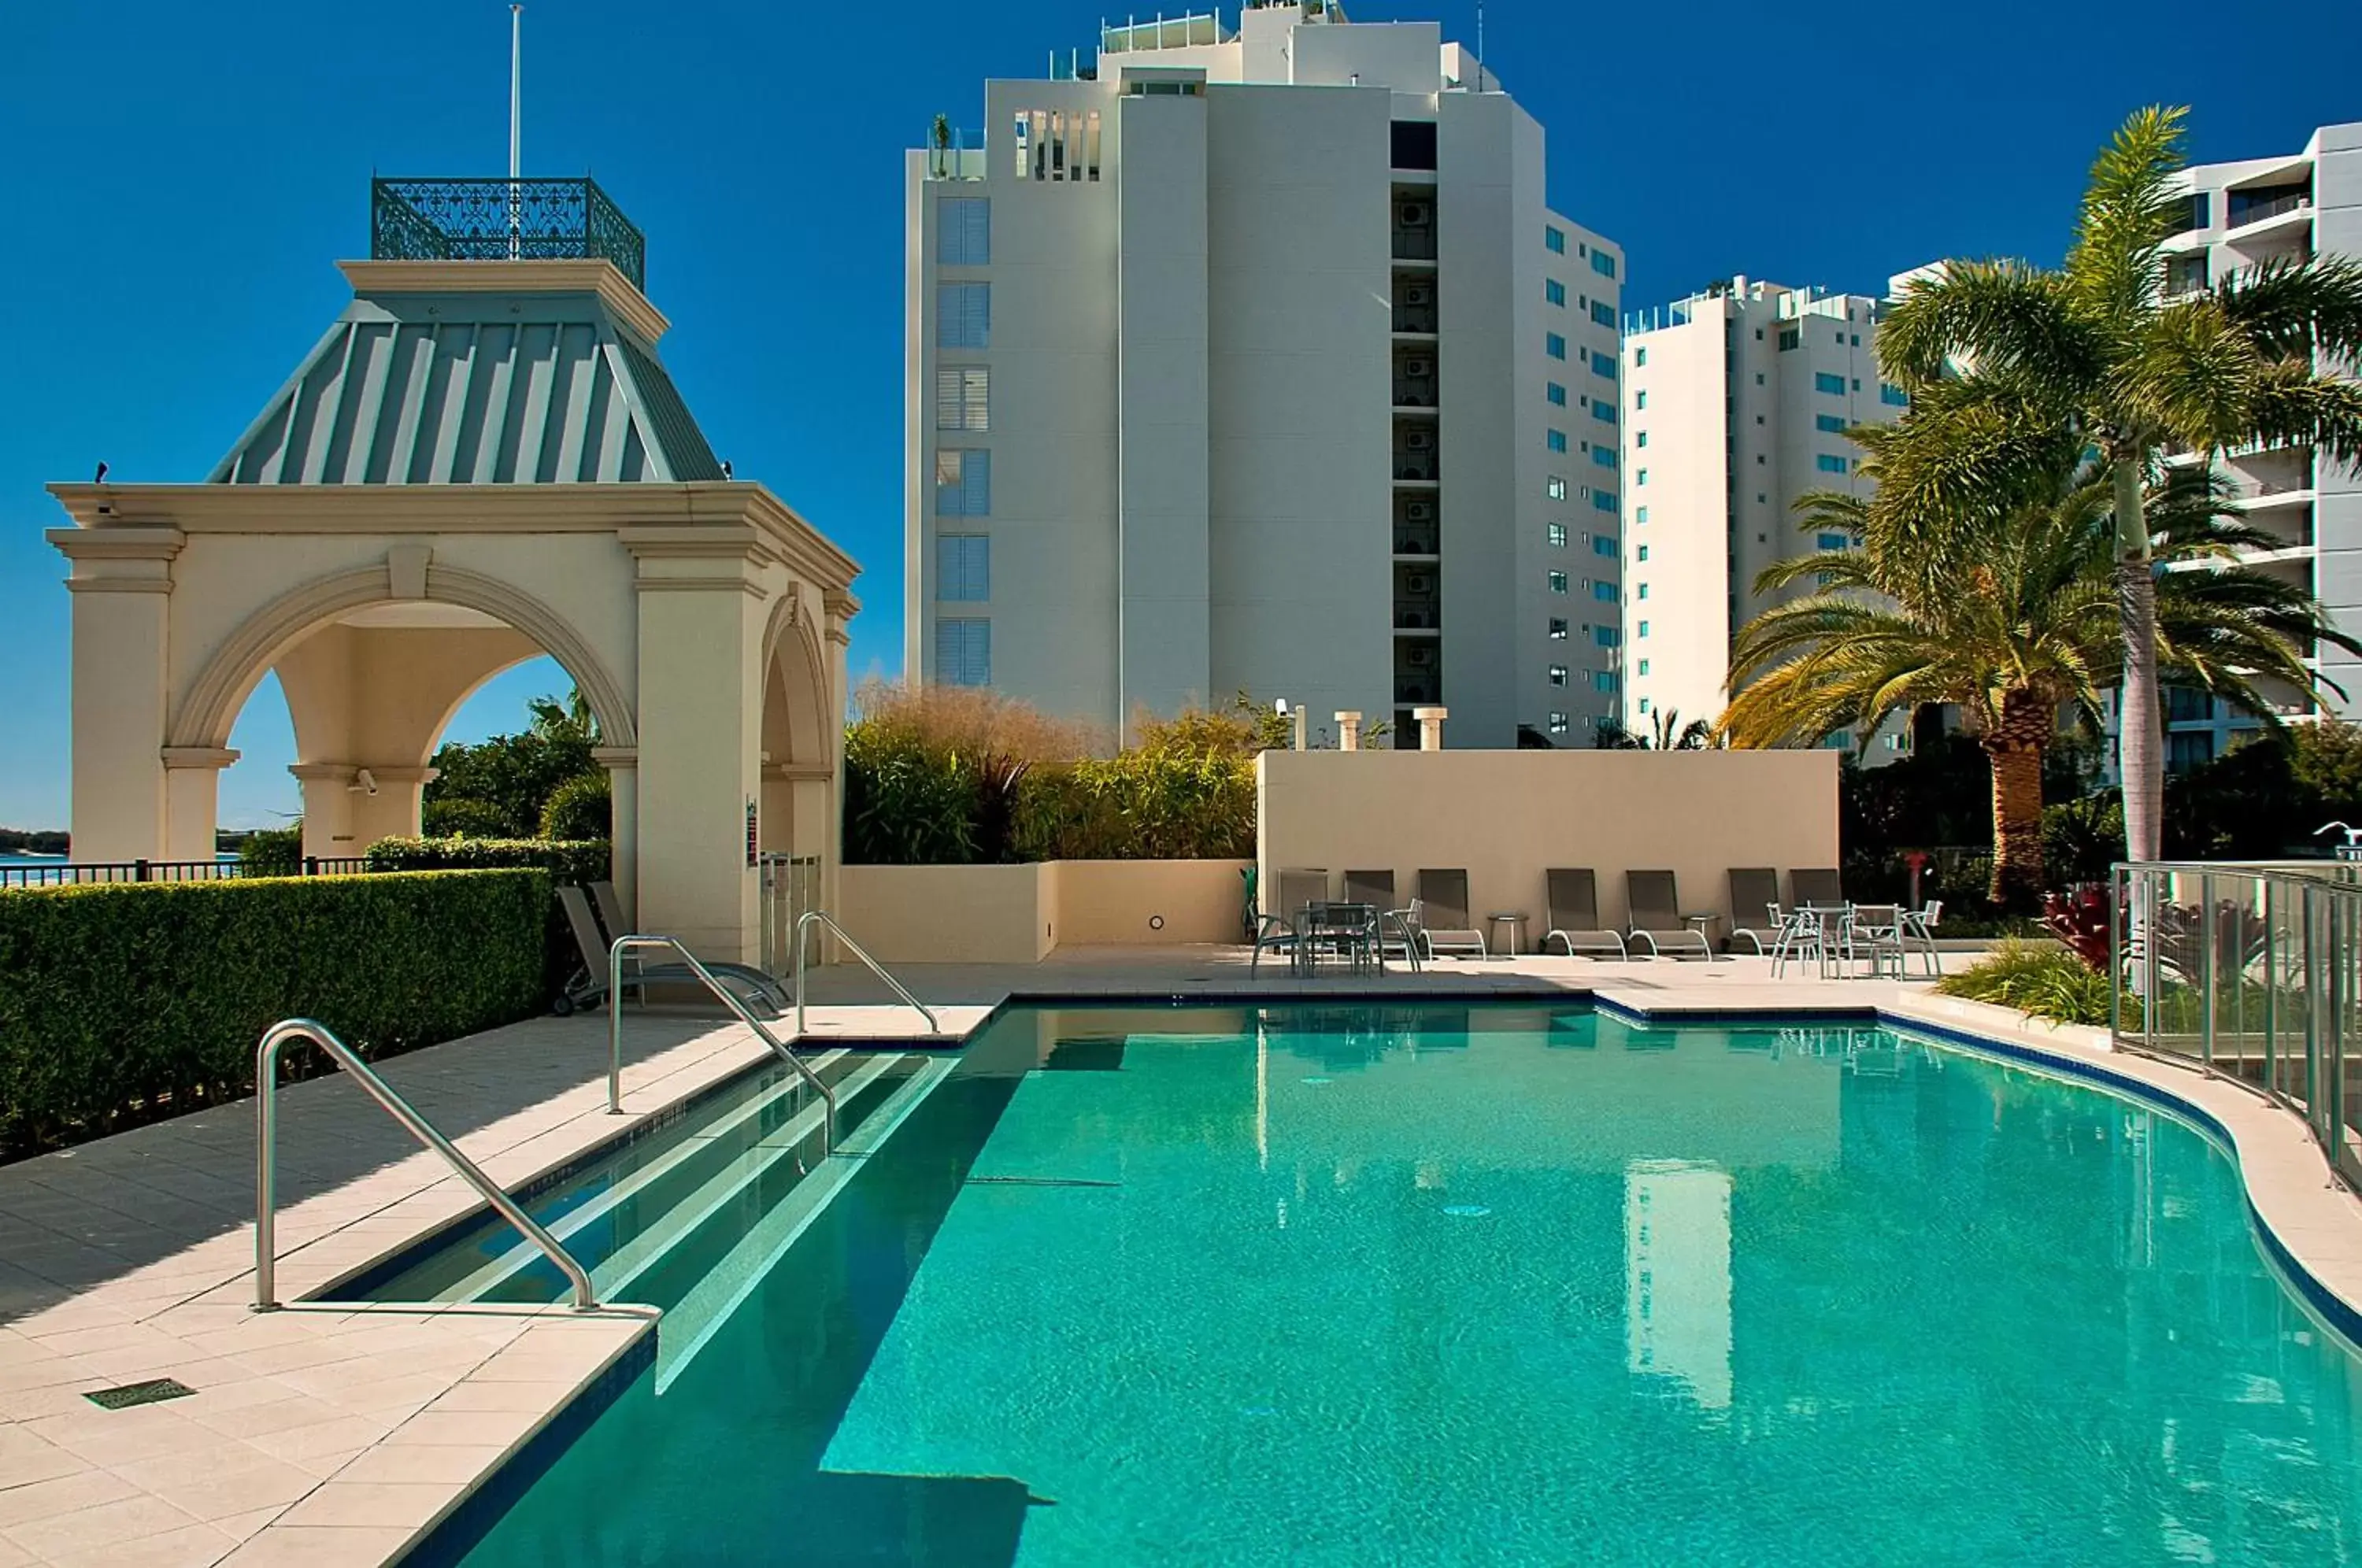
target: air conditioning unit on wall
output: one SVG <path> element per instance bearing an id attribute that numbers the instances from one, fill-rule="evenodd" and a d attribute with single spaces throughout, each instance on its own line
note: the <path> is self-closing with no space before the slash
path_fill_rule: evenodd
<path id="1" fill-rule="evenodd" d="M 1425 668 L 1433 666 L 1436 662 L 1437 644 L 1423 640 L 1405 643 L 1402 647 L 1402 661 L 1407 668 Z"/>
<path id="2" fill-rule="evenodd" d="M 1405 357 L 1398 364 L 1400 373 L 1407 378 L 1417 380 L 1432 378 L 1435 373 L 1435 364 L 1432 359 L 1422 356 Z"/>
<path id="3" fill-rule="evenodd" d="M 1405 201 L 1396 205 L 1396 223 L 1407 230 L 1431 226 L 1433 217 L 1431 204 L 1422 201 Z"/>
<path id="4" fill-rule="evenodd" d="M 1435 285 L 1431 282 L 1423 281 L 1404 283 L 1400 292 L 1400 303 L 1406 306 L 1416 307 L 1431 306 L 1435 301 Z"/>
<path id="5" fill-rule="evenodd" d="M 1403 447 L 1407 452 L 1422 453 L 1434 451 L 1436 444 L 1436 433 L 1430 428 L 1416 427 L 1404 432 Z"/>
<path id="6" fill-rule="evenodd" d="M 1429 523 L 1434 520 L 1436 513 L 1435 503 L 1430 501 L 1419 499 L 1407 502 L 1404 511 L 1405 521 L 1410 523 Z"/>
<path id="7" fill-rule="evenodd" d="M 1413 571 L 1403 574 L 1403 591 L 1413 595 L 1425 596 L 1434 593 L 1436 587 L 1434 574 L 1423 571 Z"/>

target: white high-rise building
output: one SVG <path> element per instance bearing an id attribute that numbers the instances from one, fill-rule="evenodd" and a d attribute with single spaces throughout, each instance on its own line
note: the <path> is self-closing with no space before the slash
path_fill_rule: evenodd
<path id="1" fill-rule="evenodd" d="M 1816 489 L 1866 494 L 1870 481 L 1859 475 L 1862 454 L 1845 431 L 1897 418 L 1908 399 L 1878 378 L 1873 342 L 1880 300 L 1785 287 L 1741 277 L 1631 322 L 1624 342 L 1625 724 L 1645 735 L 1664 713 L 1713 722 L 1726 708 L 1732 639 L 1739 627 L 1775 601 L 1754 592 L 1753 580 L 1764 568 L 1802 552 L 1847 550 L 1853 541 L 1842 533 L 1804 534 L 1794 503 Z M 1872 750 L 1896 751 L 1906 743 L 1900 726 L 1876 736 Z"/>
<path id="2" fill-rule="evenodd" d="M 985 132 L 937 131 L 907 162 L 906 668 L 927 681 L 988 684 L 1054 712 L 1118 729 L 1134 714 L 1247 693 L 1391 722 L 1409 740 L 1413 706 L 1447 704 L 1451 745 L 1507 747 L 1530 736 L 1579 745 L 1616 705 L 1619 580 L 1617 356 L 1621 249 L 1546 207 L 1543 130 L 1436 23 L 1354 24 L 1334 4 L 1250 7 L 1234 31 L 1206 14 L 1104 29 L 1096 61 L 1054 66 L 1050 81 L 988 81 Z"/>
<path id="3" fill-rule="evenodd" d="M 2301 152 L 2287 156 L 2195 166 L 2184 175 L 2191 193 L 2191 227 L 2168 245 L 2168 295 L 2212 286 L 2241 271 L 2280 258 L 2328 255 L 2362 259 L 2362 122 L 2319 127 Z M 2248 523 L 2276 536 L 2279 547 L 2250 558 L 2249 564 L 2309 588 L 2345 632 L 2362 635 L 2362 475 L 2303 445 L 2231 452 L 2219 466 L 2239 491 Z M 2179 770 L 2218 756 L 2234 734 L 2258 723 L 2197 690 L 2168 689 L 2167 697 L 2167 767 Z M 2362 712 L 2362 662 L 2324 645 L 2318 665 L 2323 674 L 2346 690 L 2345 701 L 2330 701 L 2347 717 Z M 2284 711 L 2292 717 L 2306 710 L 2290 691 Z"/>

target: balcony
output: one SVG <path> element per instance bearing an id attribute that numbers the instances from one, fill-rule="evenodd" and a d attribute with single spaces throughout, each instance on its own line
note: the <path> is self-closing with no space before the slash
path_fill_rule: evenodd
<path id="1" fill-rule="evenodd" d="M 1396 409 L 1433 409 L 1438 405 L 1440 381 L 1436 353 L 1431 347 L 1415 347 L 1396 350 L 1393 359 L 1392 403 Z"/>
<path id="2" fill-rule="evenodd" d="M 2290 214 L 2309 209 L 2312 204 L 2312 192 L 2308 184 L 2257 189 L 2250 191 L 2235 190 L 2228 193 L 2227 229 L 2236 230 Z"/>
<path id="3" fill-rule="evenodd" d="M 1391 256 L 1397 260 L 1431 261 L 1436 259 L 1436 205 L 1434 190 L 1397 186 L 1393 193 Z"/>
<path id="4" fill-rule="evenodd" d="M 1439 447 L 1440 436 L 1436 422 L 1431 418 L 1398 418 L 1395 424 L 1393 456 L 1393 478 L 1399 482 L 1437 482 L 1440 479 Z"/>
<path id="5" fill-rule="evenodd" d="M 493 260 L 604 259 L 613 264 L 636 288 L 646 291 L 645 237 L 591 179 L 372 179 L 370 254 L 372 259 Z"/>
<path id="6" fill-rule="evenodd" d="M 1395 646 L 1393 667 L 1394 701 L 1400 705 L 1427 705 L 1441 701 L 1441 647 L 1439 641 L 1422 638 L 1398 639 Z"/>
<path id="7" fill-rule="evenodd" d="M 939 120 L 930 132 L 927 146 L 926 178 L 931 181 L 981 181 L 987 177 L 986 133 L 981 128 L 957 128 Z"/>
<path id="8" fill-rule="evenodd" d="M 1440 557 L 1440 497 L 1432 492 L 1412 491 L 1396 492 L 1393 509 L 1393 548 L 1397 557 Z"/>
<path id="9" fill-rule="evenodd" d="M 1392 308 L 1392 331 L 1396 334 L 1435 335 L 1440 329 L 1436 282 L 1432 273 L 1404 273 L 1396 277 L 1394 283 Z"/>

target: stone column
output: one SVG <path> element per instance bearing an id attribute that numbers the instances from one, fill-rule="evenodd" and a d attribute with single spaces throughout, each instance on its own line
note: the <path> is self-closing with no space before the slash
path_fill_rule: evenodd
<path id="1" fill-rule="evenodd" d="M 630 747 L 601 746 L 593 749 L 592 758 L 607 769 L 610 780 L 612 876 L 626 925 L 634 924 L 636 911 L 637 866 L 637 751 Z"/>
<path id="2" fill-rule="evenodd" d="M 71 811 L 72 853 L 78 861 L 170 858 L 165 747 L 168 740 L 172 564 L 186 538 L 176 527 L 123 526 L 52 528 L 46 536 L 72 563 Z M 212 854 L 209 823 L 204 851 Z"/>
<path id="3" fill-rule="evenodd" d="M 299 780 L 304 811 L 302 853 L 308 857 L 343 857 L 362 854 L 368 846 L 359 842 L 356 808 L 359 768 L 353 763 L 323 761 L 292 764 L 288 771 Z"/>
<path id="4" fill-rule="evenodd" d="M 1333 716 L 1338 728 L 1338 748 L 1344 752 L 1352 752 L 1360 750 L 1362 713 L 1358 711 L 1337 711 Z"/>
<path id="5" fill-rule="evenodd" d="M 1443 706 L 1422 706 L 1412 709 L 1412 717 L 1418 725 L 1420 739 L 1419 749 L 1423 751 L 1437 751 L 1442 749 L 1442 730 L 1449 710 Z"/>
<path id="6" fill-rule="evenodd" d="M 353 837 L 359 847 L 345 853 L 359 855 L 382 837 L 416 836 L 422 831 L 423 789 L 439 775 L 439 769 L 427 766 L 389 763 L 363 765 L 375 792 L 365 787 L 352 801 Z"/>
<path id="7" fill-rule="evenodd" d="M 240 753 L 227 748 L 167 746 L 160 752 L 165 772 L 166 817 L 164 859 L 209 861 L 216 855 L 217 801 L 219 771 L 237 762 Z"/>

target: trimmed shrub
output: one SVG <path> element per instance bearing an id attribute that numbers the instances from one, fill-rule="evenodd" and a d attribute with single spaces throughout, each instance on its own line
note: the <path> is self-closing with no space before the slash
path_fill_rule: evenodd
<path id="1" fill-rule="evenodd" d="M 239 845 L 240 874 L 249 877 L 299 876 L 302 863 L 302 827 L 255 830 L 245 837 Z"/>
<path id="2" fill-rule="evenodd" d="M 1935 988 L 1943 994 L 2003 1005 L 2057 1022 L 2106 1026 L 2111 1017 L 2112 982 L 2110 975 L 2092 969 L 2073 953 L 2057 945 L 2009 940 L 2001 943 L 1988 957 L 1967 968 L 1943 977 Z M 2126 996 L 2127 1026 L 2138 1026 L 2139 999 Z"/>
<path id="3" fill-rule="evenodd" d="M 506 812 L 490 802 L 475 799 L 455 798 L 429 800 L 422 807 L 422 825 L 426 837 L 463 836 L 507 839 L 513 832 Z"/>
<path id="4" fill-rule="evenodd" d="M 544 806 L 539 825 L 541 839 L 567 842 L 608 841 L 612 834 L 611 777 L 603 771 L 579 776 L 560 785 Z"/>
<path id="5" fill-rule="evenodd" d="M 126 1123 L 193 1110 L 251 1092 L 253 1053 L 261 1032 L 287 1016 L 313 1016 L 374 1059 L 529 1017 L 547 1001 L 546 935 L 552 898 L 549 876 L 536 870 L 101 885 L 0 891 L 0 1156 L 100 1135 Z"/>
<path id="6" fill-rule="evenodd" d="M 556 885 L 577 885 L 610 878 L 612 850 L 607 840 L 567 840 L 456 837 L 388 837 L 370 845 L 366 858 L 370 872 L 449 869 L 531 868 L 547 872 Z"/>

